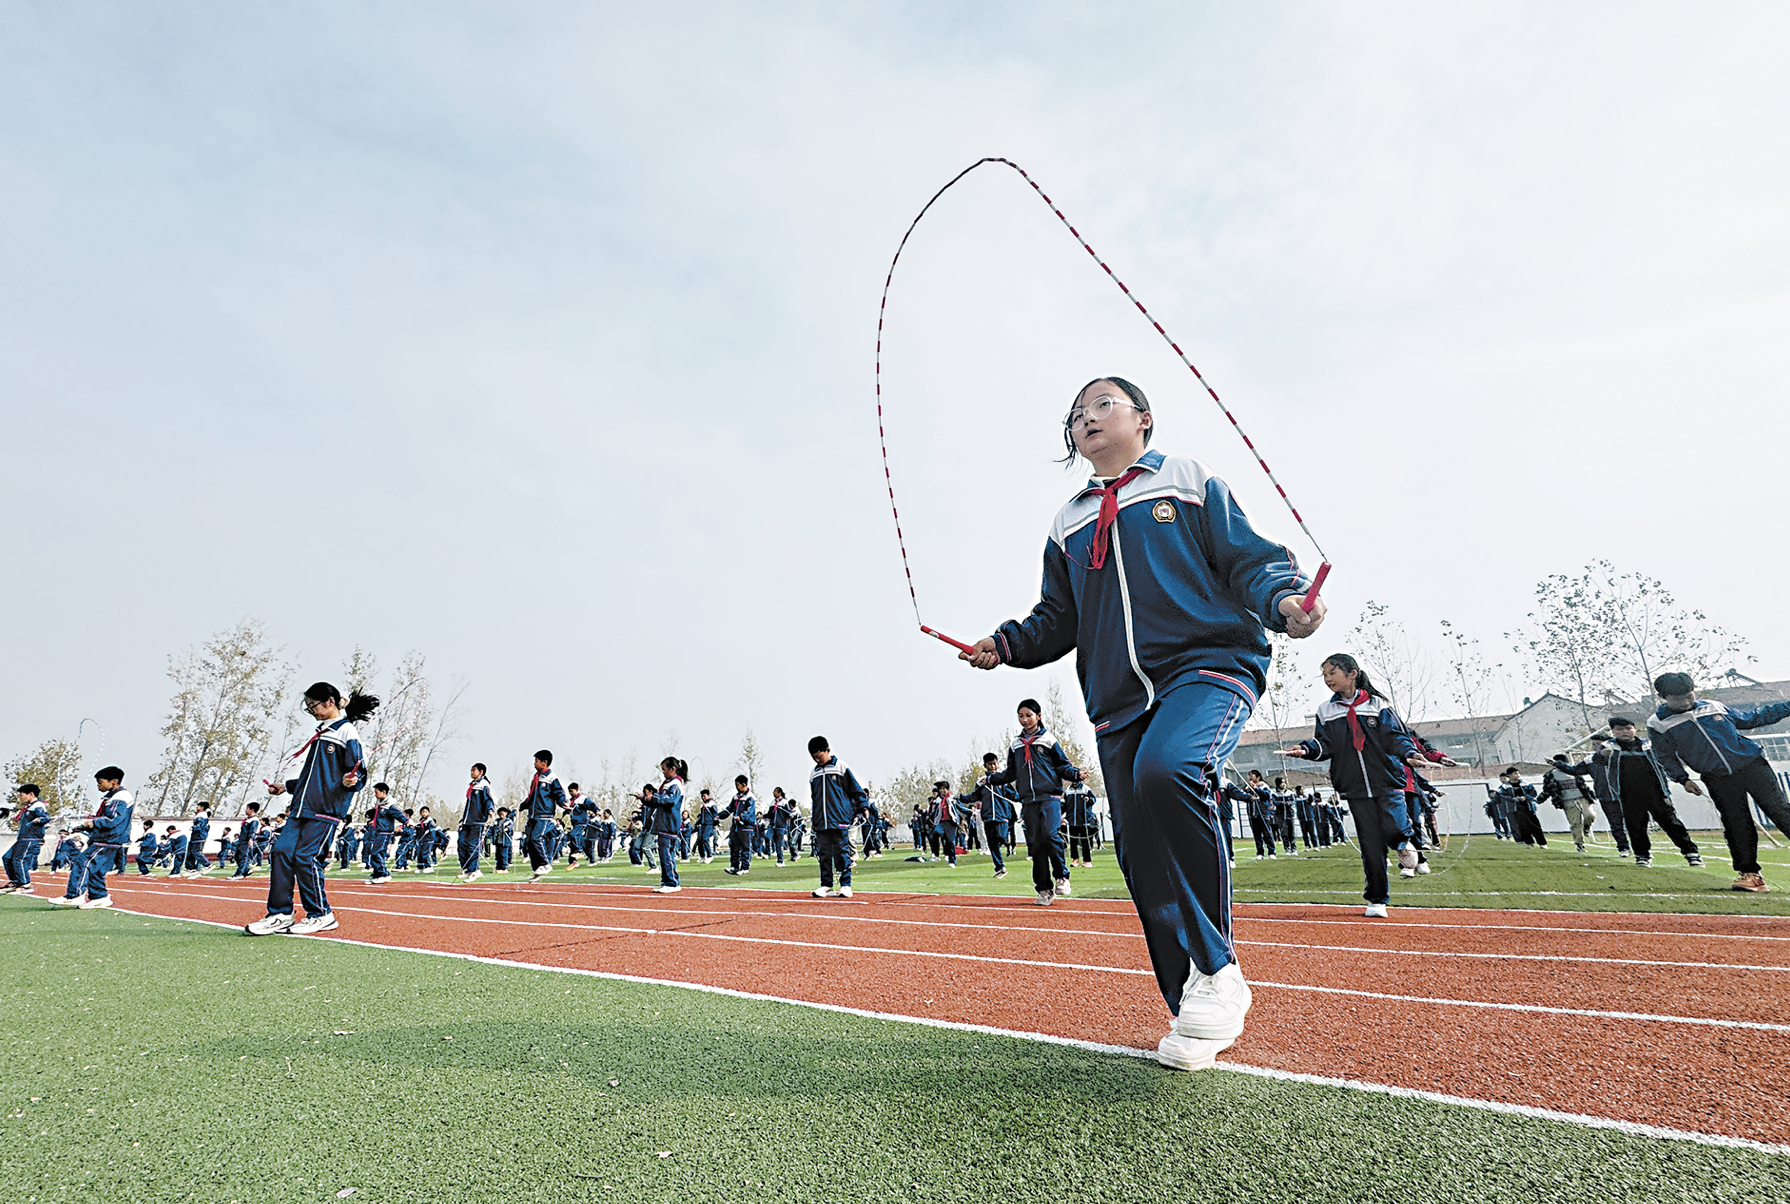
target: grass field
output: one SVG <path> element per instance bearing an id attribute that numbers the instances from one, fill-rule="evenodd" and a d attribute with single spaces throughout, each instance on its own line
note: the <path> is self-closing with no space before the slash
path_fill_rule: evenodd
<path id="1" fill-rule="evenodd" d="M 1574 852 L 1569 839 L 1556 840 L 1543 850 L 1495 840 L 1488 836 L 1454 837 L 1447 849 L 1433 851 L 1434 873 L 1405 882 L 1393 877 L 1393 903 L 1407 905 L 1790 915 L 1790 848 L 1761 848 L 1761 862 L 1775 893 L 1757 896 L 1728 889 L 1734 875 L 1719 833 L 1693 833 L 1706 859 L 1704 867 L 1693 870 L 1662 836 L 1655 844 L 1653 868 L 1643 869 L 1616 857 L 1611 844 L 1592 845 L 1583 856 Z M 1349 845 L 1257 862 L 1249 843 L 1237 842 L 1236 900 L 1353 903 L 1361 900 L 1362 872 L 1358 853 Z M 1026 896 L 1032 893 L 1030 862 L 1009 858 L 1007 878 L 995 882 L 988 857 L 980 853 L 965 855 L 955 871 L 940 862 L 911 862 L 912 848 L 903 848 L 859 865 L 853 882 L 857 889 Z M 680 874 L 687 885 L 792 889 L 818 883 L 816 864 L 810 857 L 781 867 L 759 859 L 745 878 L 725 875 L 725 857 L 709 865 L 681 864 Z M 1097 852 L 1095 866 L 1072 871 L 1076 895 L 1091 898 L 1126 898 L 1125 888 L 1109 847 Z M 632 883 L 657 880 L 656 874 L 617 860 L 605 865 L 556 870 L 545 882 Z M 451 881 L 457 869 L 452 861 L 444 861 L 433 877 Z M 507 879 L 527 879 L 526 862 L 519 862 Z M 487 874 L 487 882 L 505 879 Z"/>
<path id="2" fill-rule="evenodd" d="M 14 1201 L 326 1201 L 352 1186 L 354 1201 L 624 1200 L 675 1201 L 1300 1200 L 1759 1201 L 1782 1186 L 1783 1159 L 1230 1073 L 1174 1074 L 1137 1059 L 706 994 L 319 941 L 250 940 L 225 929 L 117 914 L 55 912 L 32 900 L 0 899 L 0 983 L 7 1057 L 0 1075 L 0 1177 Z"/>

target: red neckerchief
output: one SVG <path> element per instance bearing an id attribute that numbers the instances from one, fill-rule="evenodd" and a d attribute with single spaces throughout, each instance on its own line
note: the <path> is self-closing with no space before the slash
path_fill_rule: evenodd
<path id="1" fill-rule="evenodd" d="M 1089 560 L 1089 569 L 1099 569 L 1103 567 L 1107 554 L 1110 530 L 1118 518 L 1117 492 L 1144 472 L 1144 467 L 1133 467 L 1120 476 L 1111 485 L 1092 491 L 1101 497 L 1099 512 Z"/>
<path id="2" fill-rule="evenodd" d="M 541 779 L 541 775 L 540 771 L 536 771 L 532 778 L 530 787 L 527 796 L 525 796 L 525 802 L 531 800 L 536 790 Z"/>
<path id="3" fill-rule="evenodd" d="M 476 781 L 469 784 L 466 793 L 466 800 L 470 801 L 471 794 L 478 784 Z"/>
<path id="4" fill-rule="evenodd" d="M 1365 690 L 1358 690 L 1353 699 L 1347 702 L 1347 719 L 1351 733 L 1353 746 L 1358 753 L 1365 748 L 1365 733 L 1358 719 L 1356 708 L 1368 700 L 1369 696 Z"/>
<path id="5" fill-rule="evenodd" d="M 1045 728 L 1041 724 L 1036 734 L 1028 737 L 1022 733 L 1020 737 L 1025 762 L 1028 766 L 1032 763 L 1033 757 L 1032 749 L 1033 743 L 1045 733 Z"/>

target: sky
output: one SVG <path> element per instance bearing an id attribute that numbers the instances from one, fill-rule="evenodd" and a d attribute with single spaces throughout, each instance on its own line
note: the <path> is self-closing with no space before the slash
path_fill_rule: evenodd
<path id="1" fill-rule="evenodd" d="M 927 196 L 981 155 L 1023 164 L 1179 341 L 1264 450 L 1333 562 L 1330 621 L 1308 646 L 1333 651 L 1370 598 L 1426 639 L 1449 619 L 1529 692 L 1510 648 L 1539 578 L 1601 559 L 1653 576 L 1749 642 L 1753 676 L 1790 678 L 1790 636 L 1757 608 L 1786 587 L 1779 468 L 1789 428 L 1782 357 L 1790 316 L 1790 9 L 1767 4 L 453 4 L 369 4 L 0 4 L 0 445 L 6 449 L 0 758 L 90 724 L 83 750 L 144 779 L 159 759 L 169 656 L 250 615 L 264 621 L 303 681 L 330 677 L 358 644 L 388 663 L 419 649 L 437 680 L 467 685 L 452 761 L 510 765 L 546 745 L 580 768 L 677 749 L 701 776 L 726 777 L 748 726 L 766 749 L 769 779 L 798 788 L 816 731 L 869 779 L 996 739 L 1020 697 L 1075 685 L 1072 666 L 978 674 L 917 632 L 883 488 L 872 378 L 877 299 L 899 236 Z M 940 201 L 908 245 L 891 296 L 883 356 L 890 455 L 923 618 L 972 640 L 1031 607 L 1050 518 L 1082 478 L 1058 463 L 1061 415 L 1083 381 L 1117 372 L 1151 394 L 1161 449 L 1196 456 L 1232 484 L 1256 522 L 1313 566 L 1318 559 L 1195 381 L 1011 171 L 985 166 Z"/>

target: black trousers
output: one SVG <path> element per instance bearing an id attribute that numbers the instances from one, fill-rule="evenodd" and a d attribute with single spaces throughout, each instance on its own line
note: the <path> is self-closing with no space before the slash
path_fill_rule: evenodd
<path id="1" fill-rule="evenodd" d="M 1272 827 L 1268 820 L 1251 814 L 1249 822 L 1256 849 L 1256 857 L 1276 854 L 1276 844 Z"/>
<path id="2" fill-rule="evenodd" d="M 1737 874 L 1756 874 L 1761 870 L 1757 854 L 1758 832 L 1748 805 L 1749 796 L 1780 831 L 1790 832 L 1790 809 L 1781 786 L 1765 757 L 1757 757 L 1730 775 L 1704 775 L 1703 780 L 1721 817 L 1725 839 Z"/>
<path id="3" fill-rule="evenodd" d="M 1696 855 L 1699 851 L 1669 800 L 1656 787 L 1650 791 L 1632 790 L 1621 800 L 1628 838 L 1636 859 L 1651 859 L 1652 846 L 1648 826 L 1650 818 L 1657 822 L 1670 840 L 1685 855 Z"/>

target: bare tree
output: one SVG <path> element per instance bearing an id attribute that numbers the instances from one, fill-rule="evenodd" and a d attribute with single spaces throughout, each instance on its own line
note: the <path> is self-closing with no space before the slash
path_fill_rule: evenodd
<path id="1" fill-rule="evenodd" d="M 753 729 L 749 726 L 744 734 L 739 752 L 735 760 L 738 771 L 745 774 L 753 790 L 760 789 L 760 775 L 763 769 L 763 755 Z"/>
<path id="2" fill-rule="evenodd" d="M 1097 795 L 1105 795 L 1103 778 L 1097 757 L 1090 755 L 1077 735 L 1077 726 L 1086 726 L 1085 714 L 1069 712 L 1065 706 L 1060 682 L 1052 680 L 1044 699 L 1045 711 L 1044 718 L 1071 762 L 1083 771 L 1085 784 Z"/>
<path id="3" fill-rule="evenodd" d="M 1365 604 L 1362 615 L 1350 634 L 1351 642 L 1396 711 L 1407 720 L 1415 720 L 1427 714 L 1430 708 L 1430 691 L 1436 675 L 1435 662 L 1421 645 L 1392 614 L 1389 606 L 1369 600 Z"/>
<path id="4" fill-rule="evenodd" d="M 204 645 L 170 658 L 168 673 L 177 686 L 162 733 L 167 741 L 160 766 L 148 781 L 148 790 L 158 792 L 158 806 L 164 813 L 184 815 L 198 801 L 217 802 L 239 794 L 252 784 L 273 740 L 273 721 L 288 693 L 291 671 L 268 640 L 264 624 L 246 618 L 234 627 L 213 635 Z"/>
<path id="5" fill-rule="evenodd" d="M 1468 637 L 1445 618 L 1441 623 L 1443 644 L 1450 673 L 1452 698 L 1469 724 L 1469 733 L 1473 742 L 1475 767 L 1482 773 L 1486 771 L 1487 750 L 1491 747 L 1491 732 L 1484 730 L 1481 717 L 1486 711 L 1494 682 L 1493 675 L 1502 665 L 1487 667 L 1479 651 L 1479 641 Z"/>
<path id="6" fill-rule="evenodd" d="M 377 659 L 357 646 L 343 669 L 349 690 L 378 694 L 382 705 L 360 730 L 366 773 L 370 779 L 386 781 L 395 797 L 407 804 L 423 801 L 426 786 L 423 773 L 436 748 L 452 738 L 450 710 L 465 689 L 461 686 L 450 701 L 450 707 L 438 712 L 433 704 L 431 683 L 427 675 L 425 657 L 418 651 L 407 652 L 388 681 L 379 681 Z"/>
<path id="7" fill-rule="evenodd" d="M 86 782 L 80 773 L 80 753 L 78 743 L 59 739 L 44 740 L 34 751 L 17 756 L 5 763 L 3 772 L 9 796 L 20 784 L 31 783 L 39 786 L 42 799 L 52 815 L 65 812 L 86 813 L 90 807 Z"/>

